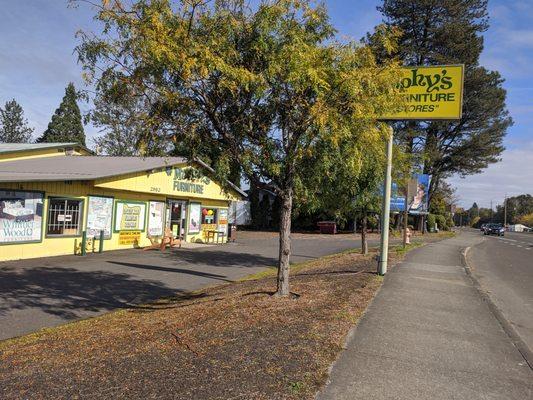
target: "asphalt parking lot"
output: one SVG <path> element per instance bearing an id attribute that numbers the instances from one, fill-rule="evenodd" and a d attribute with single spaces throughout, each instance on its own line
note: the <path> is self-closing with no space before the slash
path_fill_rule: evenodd
<path id="1" fill-rule="evenodd" d="M 276 264 L 278 253 L 278 239 L 276 234 L 259 232 L 240 232 L 237 243 L 209 247 L 176 249 L 164 251 L 123 250 L 85 256 L 65 256 L 6 262 L 0 263 L 0 340 L 32 332 L 44 327 L 51 327 L 75 320 L 101 314 L 112 310 L 129 307 L 160 298 L 188 292 L 205 286 L 227 282 L 258 272 L 265 268 Z M 293 234 L 293 262 L 300 262 L 360 246 L 359 236 L 351 234 L 334 236 L 309 234 Z M 377 245 L 377 238 L 371 238 L 370 245 Z"/>

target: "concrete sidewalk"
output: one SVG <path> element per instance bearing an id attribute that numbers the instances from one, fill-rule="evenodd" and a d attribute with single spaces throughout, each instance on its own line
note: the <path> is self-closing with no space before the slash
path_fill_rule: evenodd
<path id="1" fill-rule="evenodd" d="M 518 400 L 533 399 L 533 373 L 477 291 L 463 268 L 461 251 L 479 239 L 460 233 L 456 238 L 428 245 L 414 251 L 401 263 L 389 272 L 382 288 L 348 341 L 347 348 L 333 367 L 329 383 L 318 396 L 319 400 L 370 399 L 432 399 L 514 399 Z"/>

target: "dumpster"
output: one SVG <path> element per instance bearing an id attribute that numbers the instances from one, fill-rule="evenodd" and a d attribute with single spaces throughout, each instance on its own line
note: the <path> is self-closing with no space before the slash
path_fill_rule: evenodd
<path id="1" fill-rule="evenodd" d="M 317 223 L 318 226 L 321 234 L 336 234 L 337 232 L 336 227 L 336 223 L 333 221 L 322 221 Z"/>

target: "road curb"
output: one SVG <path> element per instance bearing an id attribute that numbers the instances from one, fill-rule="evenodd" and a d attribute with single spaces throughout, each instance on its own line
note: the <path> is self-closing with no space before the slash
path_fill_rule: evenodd
<path id="1" fill-rule="evenodd" d="M 474 286 L 481 297 L 487 304 L 490 310 L 502 327 L 505 332 L 509 337 L 514 345 L 527 363 L 531 370 L 533 370 L 533 353 L 519 335 L 513 326 L 505 317 L 501 311 L 482 288 L 477 278 L 473 275 L 471 267 L 467 257 L 468 253 L 472 246 L 467 246 L 461 253 L 463 266 L 467 275 L 471 280 Z"/>

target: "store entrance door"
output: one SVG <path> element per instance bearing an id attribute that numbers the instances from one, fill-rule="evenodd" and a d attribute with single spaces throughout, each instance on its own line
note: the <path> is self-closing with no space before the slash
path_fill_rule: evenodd
<path id="1" fill-rule="evenodd" d="M 186 202 L 181 200 L 168 200 L 167 205 L 167 227 L 169 227 L 175 237 L 179 237 L 184 239 L 186 222 Z"/>

